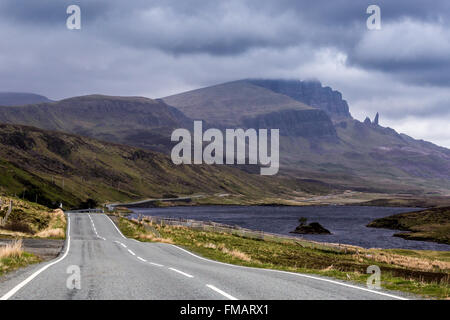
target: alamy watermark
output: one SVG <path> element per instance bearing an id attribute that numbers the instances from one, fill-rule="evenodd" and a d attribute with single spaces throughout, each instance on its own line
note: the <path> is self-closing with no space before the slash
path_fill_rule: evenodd
<path id="1" fill-rule="evenodd" d="M 369 289 L 381 289 L 381 269 L 376 265 L 372 265 L 368 267 L 366 272 L 369 274 L 371 274 L 367 280 L 366 284 Z"/>
<path id="2" fill-rule="evenodd" d="M 261 165 L 260 172 L 261 175 L 274 175 L 278 173 L 279 167 L 279 129 L 270 129 L 270 144 L 268 140 L 269 136 L 269 129 L 261 129 L 257 130 L 253 129 L 225 129 L 225 138 L 222 131 L 214 128 L 210 128 L 203 132 L 203 125 L 202 121 L 194 121 L 194 131 L 192 136 L 190 131 L 186 129 L 178 129 L 174 130 L 171 136 L 171 141 L 179 141 L 173 148 L 171 154 L 171 158 L 174 164 L 226 164 L 230 165 L 235 164 L 239 164 Z M 204 142 L 208 143 L 204 148 Z M 225 147 L 225 159 L 224 156 L 224 145 Z"/>
<path id="3" fill-rule="evenodd" d="M 66 21 L 67 29 L 72 30 L 81 30 L 81 10 L 80 6 L 76 5 L 69 5 L 66 10 L 66 12 L 69 16 Z M 381 30 L 381 10 L 379 6 L 374 4 L 368 6 L 365 13 L 370 14 L 366 21 L 366 25 L 369 30 Z"/>
<path id="4" fill-rule="evenodd" d="M 80 30 L 81 28 L 81 10 L 79 6 L 77 5 L 71 5 L 67 7 L 66 13 L 70 15 L 67 19 L 66 21 L 66 25 L 67 29 L 72 30 Z"/>
<path id="5" fill-rule="evenodd" d="M 79 290 L 81 289 L 81 271 L 79 266 L 77 265 L 71 265 L 67 267 L 66 272 L 69 276 L 66 281 L 66 285 L 67 289 L 72 290 L 76 289 Z"/>
<path id="6" fill-rule="evenodd" d="M 377 5 L 371 5 L 367 8 L 366 13 L 371 15 L 367 18 L 366 25 L 369 30 L 381 30 L 381 10 L 379 6 Z"/>

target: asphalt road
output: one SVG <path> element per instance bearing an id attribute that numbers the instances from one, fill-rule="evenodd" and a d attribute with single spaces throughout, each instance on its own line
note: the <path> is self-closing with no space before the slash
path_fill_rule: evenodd
<path id="1" fill-rule="evenodd" d="M 55 260 L 24 269 L 0 284 L 0 299 L 171 299 L 202 299 L 206 300 L 227 299 L 362 299 L 401 299 L 398 295 L 386 291 L 370 290 L 364 287 L 309 275 L 299 274 L 229 265 L 205 259 L 173 245 L 157 243 L 142 243 L 135 240 L 125 238 L 107 216 L 102 214 L 70 213 L 68 230 L 69 234 L 62 254 Z M 79 281 L 72 281 L 76 275 L 68 272 L 77 268 L 72 266 L 79 266 Z M 67 283 L 70 276 L 69 284 L 80 284 L 80 288 L 69 289 Z"/>

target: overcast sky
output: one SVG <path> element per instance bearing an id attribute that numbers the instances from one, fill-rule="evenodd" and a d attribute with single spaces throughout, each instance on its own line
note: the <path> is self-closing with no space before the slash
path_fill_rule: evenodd
<path id="1" fill-rule="evenodd" d="M 354 117 L 361 120 L 380 111 L 380 125 L 388 126 L 417 138 L 427 140 L 450 148 L 450 0 L 420 1 L 360 1 L 242 0 L 219 1 L 205 0 L 101 0 L 97 1 L 57 0 L 0 0 L 0 91 L 34 92 L 56 99 L 94 93 L 117 95 L 137 95 L 156 98 L 196 88 L 244 78 L 265 78 L 316 79 L 342 93 Z M 66 26 L 66 8 L 74 3 L 81 7 L 82 30 L 68 30 Z M 372 3 L 381 7 L 381 30 L 367 30 L 367 8 Z"/>

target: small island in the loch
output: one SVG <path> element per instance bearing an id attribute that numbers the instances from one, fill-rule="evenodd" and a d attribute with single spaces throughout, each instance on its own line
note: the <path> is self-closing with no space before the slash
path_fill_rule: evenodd
<path id="1" fill-rule="evenodd" d="M 309 224 L 307 224 L 307 218 L 303 217 L 299 219 L 300 224 L 295 230 L 290 232 L 291 233 L 304 234 L 331 234 L 331 232 L 318 223 L 317 222 L 313 222 Z"/>

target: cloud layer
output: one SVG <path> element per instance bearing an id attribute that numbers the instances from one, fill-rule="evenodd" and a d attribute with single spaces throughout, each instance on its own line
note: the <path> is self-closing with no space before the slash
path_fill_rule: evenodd
<path id="1" fill-rule="evenodd" d="M 155 98 L 190 89 L 243 78 L 257 77 L 292 78 L 302 79 L 315 78 L 341 92 L 348 101 L 353 115 L 360 119 L 381 112 L 381 124 L 389 125 L 410 135 L 450 147 L 450 133 L 444 124 L 450 121 L 450 2 L 443 0 L 430 3 L 422 1 L 376 1 L 381 8 L 382 30 L 369 31 L 366 27 L 368 1 L 355 1 L 243 0 L 213 1 L 146 0 L 54 1 L 1 0 L 0 9 L 0 36 L 2 40 L 0 54 L 0 91 L 27 91 L 41 93 L 55 99 L 91 93 L 122 95 L 143 95 Z M 66 7 L 72 4 L 80 5 L 82 12 L 82 30 L 66 30 Z"/>

